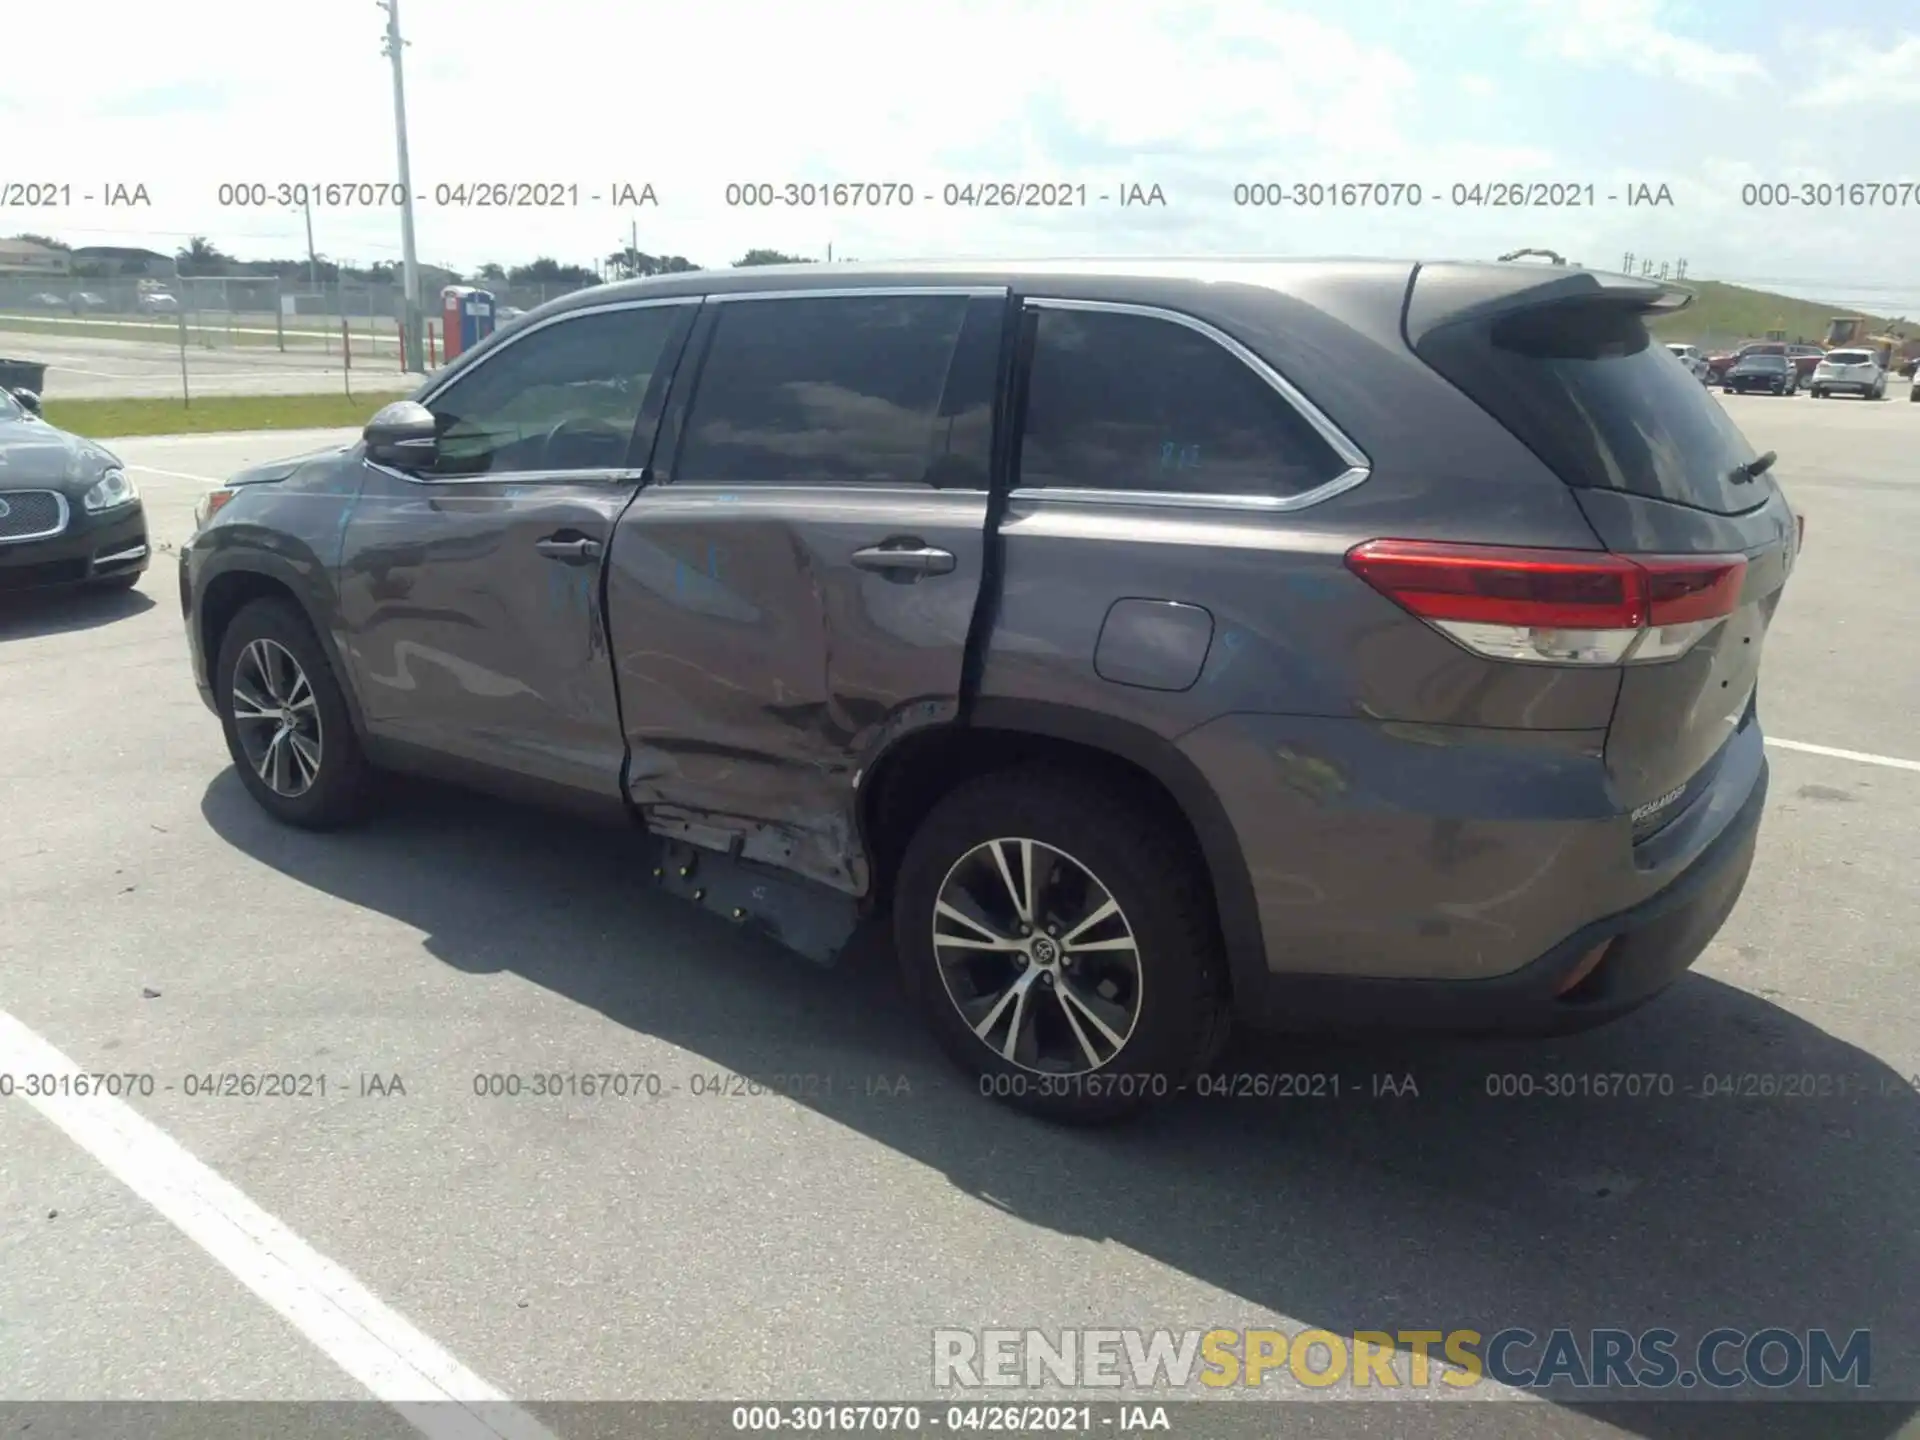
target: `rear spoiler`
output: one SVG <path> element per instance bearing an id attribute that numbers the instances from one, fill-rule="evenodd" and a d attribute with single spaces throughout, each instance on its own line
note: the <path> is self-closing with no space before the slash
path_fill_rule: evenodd
<path id="1" fill-rule="evenodd" d="M 1669 282 L 1611 272 L 1541 266 L 1536 264 L 1455 262 L 1418 265 L 1410 279 L 1403 320 L 1406 342 L 1415 347 L 1435 329 L 1462 322 L 1492 320 L 1527 310 L 1554 305 L 1596 303 L 1665 314 L 1678 312 L 1693 302 L 1695 292 Z"/>

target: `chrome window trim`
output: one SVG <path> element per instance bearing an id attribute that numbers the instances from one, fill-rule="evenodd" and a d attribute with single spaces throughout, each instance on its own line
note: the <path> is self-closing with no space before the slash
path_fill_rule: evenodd
<path id="1" fill-rule="evenodd" d="M 701 305 L 705 296 L 689 295 L 624 301 L 613 301 L 566 310 L 544 318 L 530 325 L 515 322 L 512 330 L 495 332 L 504 337 L 499 345 L 456 373 L 445 376 L 432 388 L 424 392 L 418 403 L 428 406 L 450 387 L 528 336 L 554 326 L 590 316 L 630 310 Z"/>
<path id="2" fill-rule="evenodd" d="M 644 479 L 645 470 L 623 467 L 570 470 L 528 470 L 489 472 L 477 475 L 436 477 L 413 475 L 367 459 L 363 452 L 360 462 L 367 467 L 397 480 L 425 488 L 452 488 L 490 484 L 538 485 L 558 482 L 591 484 L 597 482 L 612 486 L 621 484 L 638 485 Z"/>
<path id="3" fill-rule="evenodd" d="M 55 500 L 58 519 L 53 528 L 25 535 L 0 537 L 0 544 L 27 543 L 55 537 L 65 532 L 71 519 L 71 507 L 65 495 L 60 491 L 44 487 L 25 487 L 1 492 L 0 498 L 12 495 L 39 494 L 51 494 Z"/>
<path id="4" fill-rule="evenodd" d="M 1286 496 L 1249 495 L 1231 492 L 1153 491 L 1091 487 L 1017 486 L 1009 498 L 1030 501 L 1051 499 L 1082 503 L 1239 510 L 1280 513 L 1302 510 L 1351 490 L 1369 478 L 1373 466 L 1363 450 L 1276 369 L 1242 343 L 1210 323 L 1174 309 L 1140 303 L 1030 296 L 1022 298 L 1025 308 L 1121 314 L 1178 324 L 1206 338 L 1241 362 L 1309 423 L 1349 468 L 1314 488 Z"/>
<path id="5" fill-rule="evenodd" d="M 687 306 L 698 307 L 706 301 L 704 295 L 682 295 L 635 300 L 613 301 L 563 311 L 526 326 L 517 321 L 512 332 L 498 332 L 506 336 L 498 346 L 456 374 L 449 375 L 421 395 L 418 403 L 428 407 L 453 385 L 513 345 L 542 330 L 588 316 L 634 310 Z M 534 483 L 564 477 L 570 480 L 601 478 L 610 481 L 630 479 L 636 483 L 641 473 L 626 467 L 606 467 L 590 470 L 568 471 L 527 470 L 492 472 L 478 476 L 446 477 L 419 476 L 367 459 L 362 447 L 361 463 L 378 472 L 409 484 L 434 487 L 501 482 Z"/>
<path id="6" fill-rule="evenodd" d="M 842 299 L 855 298 L 897 298 L 921 296 L 983 298 L 1006 297 L 1011 287 L 1007 285 L 981 286 L 890 285 L 886 286 L 848 287 L 825 286 L 813 289 L 753 291 L 730 291 L 706 296 L 709 303 L 721 304 L 760 300 L 782 300 L 820 298 Z"/>

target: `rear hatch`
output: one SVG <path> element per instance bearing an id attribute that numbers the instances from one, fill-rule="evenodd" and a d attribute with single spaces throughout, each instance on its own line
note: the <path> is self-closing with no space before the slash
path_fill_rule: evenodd
<path id="1" fill-rule="evenodd" d="M 1667 612 L 1709 617 L 1663 630 L 1657 600 L 1649 639 L 1626 659 L 1605 758 L 1621 802 L 1634 818 L 1635 839 L 1647 838 L 1679 817 L 1710 783 L 1730 737 L 1752 721 L 1765 638 L 1798 546 L 1797 520 L 1771 473 L 1750 471 L 1760 458 L 1717 400 L 1670 361 L 1647 331 L 1645 319 L 1683 307 L 1692 297 L 1672 287 L 1586 272 L 1561 275 L 1451 312 L 1417 307 L 1423 276 L 1410 294 L 1408 338 L 1418 355 L 1526 443 L 1569 486 L 1604 549 L 1684 578 L 1687 557 L 1697 557 L 1709 582 L 1717 575 L 1722 598 Z"/>

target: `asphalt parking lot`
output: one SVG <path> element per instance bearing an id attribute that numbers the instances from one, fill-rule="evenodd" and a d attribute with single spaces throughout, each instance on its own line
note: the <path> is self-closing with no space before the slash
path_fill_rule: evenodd
<path id="1" fill-rule="evenodd" d="M 604 1399 L 933 1399 L 930 1332 L 939 1327 L 1474 1328 L 1871 1329 L 1873 1405 L 1778 1406 L 1720 1421 L 1723 1434 L 1896 1435 L 1920 1408 L 1920 885 L 1920 747 L 1919 404 L 1727 397 L 1808 520 L 1807 547 L 1769 639 L 1760 697 L 1774 777 L 1756 868 L 1740 906 L 1693 973 L 1657 1004 L 1605 1030 L 1555 1043 L 1343 1044 L 1241 1039 L 1223 1069 L 1339 1073 L 1341 1101 L 1182 1100 L 1120 1131 L 1057 1132 L 979 1099 L 922 1042 L 877 955 L 823 972 L 646 891 L 623 836 L 418 786 L 366 831 L 324 838 L 277 829 L 245 798 L 188 674 L 170 552 L 131 597 L 9 605 L 0 630 L 0 1055 L 62 1054 L 84 1070 L 154 1075 L 156 1093 L 128 1102 L 158 1133 L 64 1129 L 20 1097 L 0 1103 L 0 1399 L 405 1399 L 432 1373 L 445 1394 L 510 1397 L 571 1438 L 544 1402 Z M 1707 1432 L 1701 1406 L 1628 1400 L 1586 1412 L 1559 1403 L 1439 1407 L 1286 1434 L 1690 1435 Z M 334 433 L 132 440 L 116 446 L 144 489 L 157 545 L 177 546 L 205 483 L 245 463 L 347 437 Z M 474 1077 L 559 1071 L 659 1075 L 661 1098 L 480 1098 Z M 1670 1074 L 1669 1098 L 1492 1099 L 1489 1075 Z M 185 1076 L 238 1071 L 327 1075 L 326 1098 L 188 1097 Z M 1844 1076 L 1828 1095 L 1703 1095 L 1714 1076 Z M 240 1193 L 219 1215 L 185 1194 L 201 1165 Z M 1310 1401 L 1349 1394 L 1272 1375 L 1262 1393 Z M 1415 1092 L 1374 1099 L 1376 1075 L 1413 1078 Z"/>
<path id="2" fill-rule="evenodd" d="M 8 329 L 0 316 L 0 355 L 47 364 L 46 395 L 60 399 L 178 397 L 182 388 L 180 348 L 164 342 Z M 337 336 L 328 351 L 316 343 L 279 350 L 270 345 L 209 347 L 194 342 L 186 349 L 187 385 L 192 396 L 338 393 L 348 381 Z M 388 391 L 409 388 L 412 382 L 401 370 L 391 335 L 378 351 L 355 349 L 351 355 L 351 379 L 356 389 Z M 366 338 L 356 332 L 352 340 L 357 348 Z"/>

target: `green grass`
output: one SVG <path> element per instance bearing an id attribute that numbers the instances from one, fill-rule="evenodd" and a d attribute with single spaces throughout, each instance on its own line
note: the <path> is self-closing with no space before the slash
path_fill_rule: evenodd
<path id="1" fill-rule="evenodd" d="M 177 398 L 45 400 L 44 411 L 47 422 L 74 433 L 96 438 L 164 434 L 344 427 L 361 425 L 382 406 L 411 392 L 371 392 L 350 397 L 344 394 L 210 396 L 185 405 Z"/>
<path id="2" fill-rule="evenodd" d="M 1665 342 L 1696 342 L 1707 340 L 1760 339 L 1773 330 L 1785 330 L 1789 342 L 1822 343 L 1832 317 L 1864 313 L 1844 305 L 1803 301 L 1760 290 L 1713 281 L 1680 281 L 1696 295 L 1692 305 L 1677 314 L 1654 322 L 1650 328 Z M 1920 325 L 1909 321 L 1888 330 L 1896 323 L 1886 317 L 1869 316 L 1871 333 L 1920 334 Z"/>

